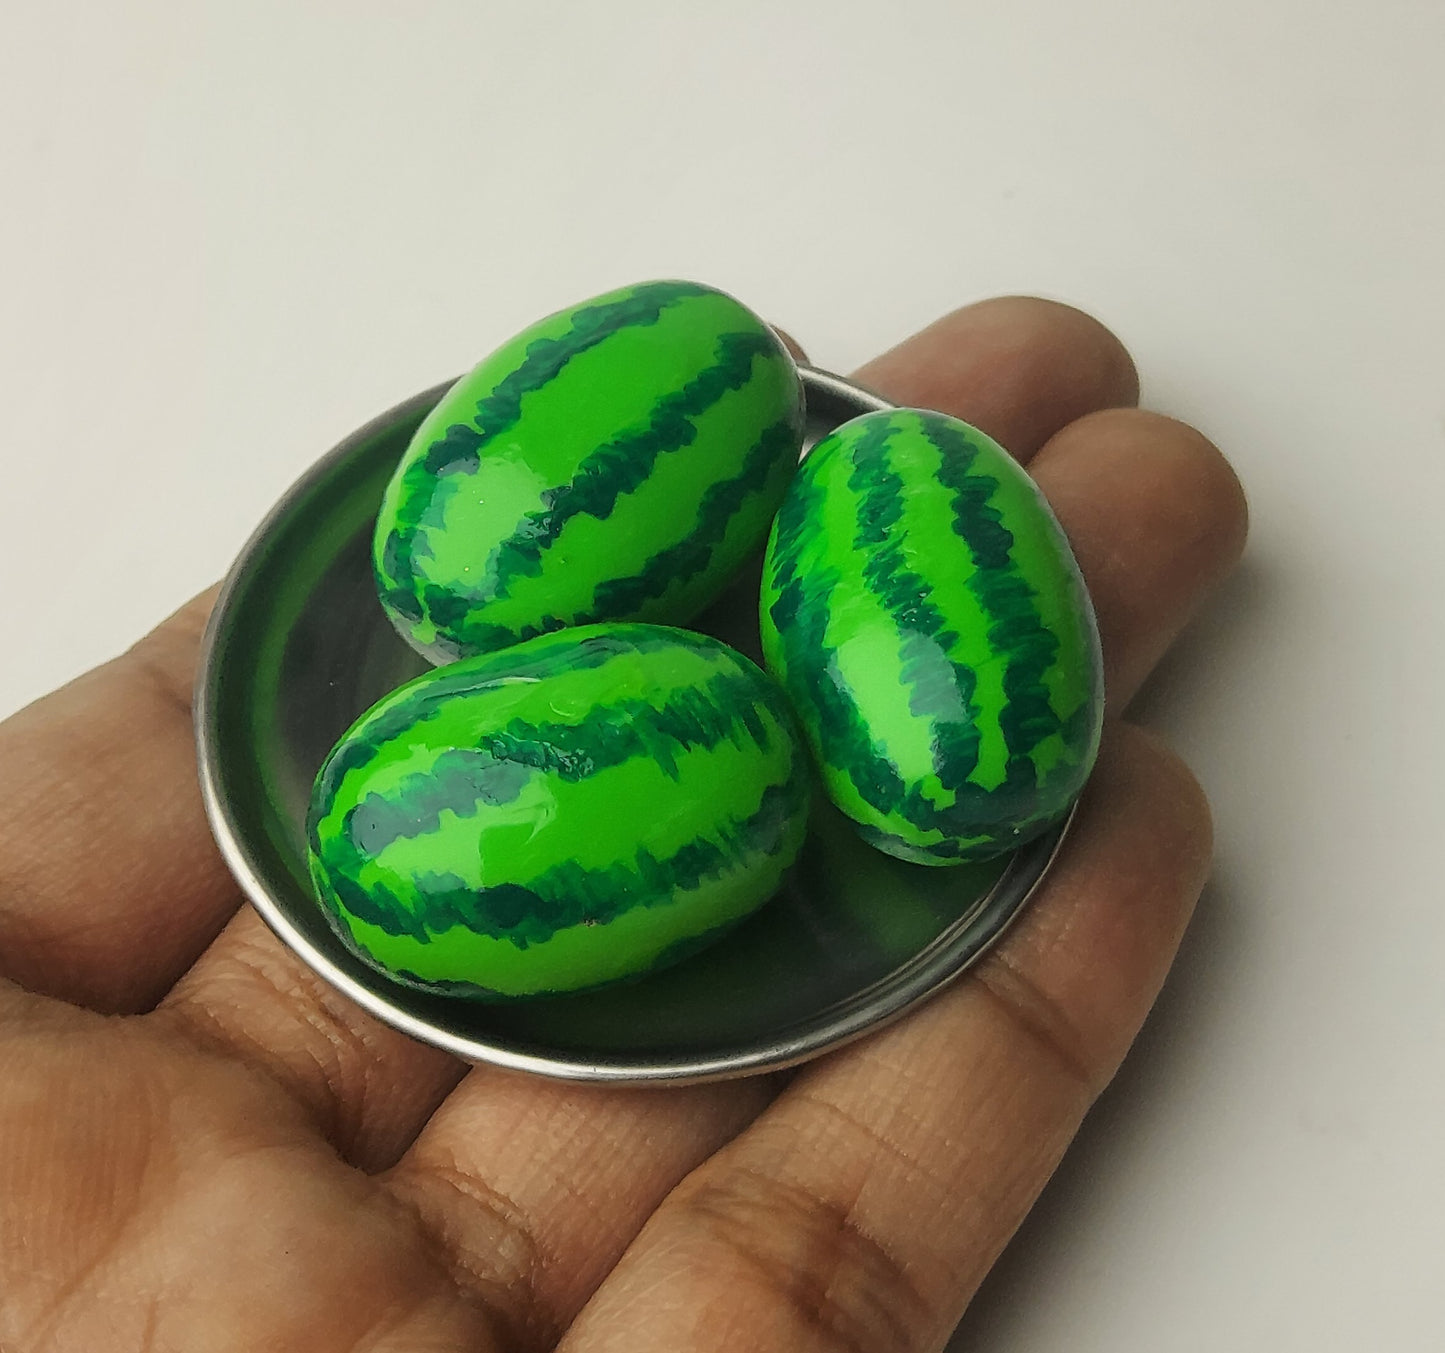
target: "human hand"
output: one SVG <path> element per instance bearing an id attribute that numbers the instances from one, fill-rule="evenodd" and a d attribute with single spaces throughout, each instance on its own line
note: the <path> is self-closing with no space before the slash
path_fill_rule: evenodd
<path id="1" fill-rule="evenodd" d="M 1147 673 L 1244 544 L 1245 510 L 1238 484 L 1218 452 L 1188 427 L 1135 409 L 1135 369 L 1113 336 L 1075 310 L 1014 298 L 959 310 L 865 368 L 858 377 L 898 402 L 942 409 L 978 424 L 1029 463 L 1069 535 L 1094 597 L 1104 643 L 1110 720 L 1101 757 L 1063 854 L 1030 908 L 986 960 L 895 1026 L 790 1074 L 688 1088 L 620 1089 L 555 1083 L 458 1063 L 381 1025 L 317 979 L 245 908 L 210 839 L 197 791 L 188 695 L 208 597 L 197 599 L 131 651 L 0 725 L 0 993 L 0 1347 L 7 1353 L 122 1352 L 478 1353 L 563 1347 L 576 1353 L 741 1350 L 892 1352 L 939 1348 L 1125 1052 L 1158 990 L 1208 866 L 1208 810 L 1190 774 L 1152 737 L 1118 718 Z"/>

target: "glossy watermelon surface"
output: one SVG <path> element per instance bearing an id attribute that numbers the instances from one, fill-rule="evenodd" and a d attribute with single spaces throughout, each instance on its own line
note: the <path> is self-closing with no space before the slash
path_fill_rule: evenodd
<path id="1" fill-rule="evenodd" d="M 377 702 L 340 740 L 317 776 L 308 826 L 311 874 L 334 929 L 355 953 L 393 977 L 428 989 L 484 997 L 524 996 L 596 986 L 664 966 L 708 942 L 770 898 L 801 848 L 807 821 L 811 773 L 786 700 L 769 676 L 717 639 L 647 624 L 608 624 L 570 629 L 428 672 Z"/>
<path id="2" fill-rule="evenodd" d="M 872 845 L 903 859 L 932 865 L 989 858 L 1039 835 L 1066 815 L 1094 763 L 1104 709 L 1098 627 L 1074 555 L 1035 482 L 1002 447 L 976 428 L 941 413 L 901 408 L 866 414 L 839 427 L 816 446 L 796 476 L 771 533 L 759 614 L 767 665 L 789 692 L 831 798 Z"/>
<path id="3" fill-rule="evenodd" d="M 567 626 L 614 619 L 683 624 L 714 599 L 750 553 L 760 550 L 797 462 L 803 433 L 803 391 L 795 363 L 772 330 L 741 303 L 713 288 L 685 281 L 658 281 L 623 288 L 553 314 L 504 344 L 453 386 L 418 429 L 386 490 L 375 531 L 373 565 L 382 606 L 403 637 L 435 664 L 497 649 Z"/>

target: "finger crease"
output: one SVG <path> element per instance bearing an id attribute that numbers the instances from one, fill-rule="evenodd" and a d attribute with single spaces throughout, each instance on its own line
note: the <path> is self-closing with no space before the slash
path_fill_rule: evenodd
<path id="1" fill-rule="evenodd" d="M 1098 1074 L 1076 1025 L 1057 1002 L 998 951 L 984 962 L 966 973 L 973 989 L 985 997 L 1015 1030 L 1020 1033 L 1071 1082 L 1083 1089 L 1092 1100 L 1099 1093 Z"/>
<path id="2" fill-rule="evenodd" d="M 742 1168 L 725 1182 L 713 1181 L 692 1191 L 683 1205 L 702 1224 L 708 1240 L 723 1247 L 746 1268 L 764 1291 L 773 1293 L 808 1328 L 822 1335 L 839 1353 L 903 1353 L 914 1348 L 934 1321 L 933 1312 L 910 1267 L 857 1223 L 851 1208 L 779 1179 Z"/>
<path id="3" fill-rule="evenodd" d="M 925 1164 L 879 1130 L 866 1123 L 839 1104 L 806 1089 L 792 1091 L 790 1099 L 795 1097 L 805 1103 L 821 1110 L 853 1134 L 900 1163 L 911 1177 L 937 1190 L 942 1190 L 951 1187 L 940 1174 L 930 1170 Z"/>
<path id="4" fill-rule="evenodd" d="M 132 670 L 141 680 L 141 684 L 149 689 L 160 698 L 161 702 L 182 714 L 188 722 L 192 717 L 192 701 L 190 687 L 178 688 L 176 681 L 164 664 L 150 654 L 144 642 L 130 650 L 126 655 Z"/>
<path id="5" fill-rule="evenodd" d="M 271 998 L 299 1024 L 317 1036 L 288 1040 L 301 1043 L 302 1066 L 277 1055 L 241 1027 L 226 1022 L 198 996 L 189 997 L 184 1004 L 204 1010 L 210 1025 L 220 1034 L 222 1042 L 232 1038 L 237 1044 L 237 1055 L 250 1066 L 270 1076 L 307 1108 L 326 1137 L 344 1158 L 351 1159 L 363 1130 L 372 1086 L 370 1071 L 374 1060 L 364 1036 L 331 1007 L 321 981 L 303 970 L 287 969 L 294 982 L 280 981 L 264 962 L 253 961 L 247 950 L 233 956 L 237 971 L 223 978 L 219 972 L 212 979 L 212 1003 L 223 981 L 255 982 L 263 988 L 263 998 Z M 308 1075 L 304 1063 L 309 1063 L 316 1075 Z"/>
<path id="6" fill-rule="evenodd" d="M 158 1009 L 151 1017 L 171 1015 L 167 1022 L 171 1030 L 197 1052 L 241 1068 L 273 1090 L 280 1092 L 326 1140 L 335 1142 L 335 1112 L 326 1113 L 326 1104 L 306 1092 L 303 1079 L 242 1027 L 228 1024 L 213 1010 L 199 1000 L 187 999 L 183 1003 Z"/>
<path id="7" fill-rule="evenodd" d="M 510 1349 L 553 1347 L 563 1330 L 536 1297 L 540 1275 L 553 1264 L 522 1210 L 510 1197 L 454 1164 L 431 1161 L 411 1164 L 386 1180 L 394 1196 L 412 1212 L 426 1236 L 433 1241 L 459 1295 L 470 1303 L 479 1303 L 503 1329 L 500 1346 Z M 458 1233 L 471 1230 L 479 1214 L 490 1233 L 485 1244 L 478 1244 Z M 460 1226 L 451 1221 L 454 1206 L 459 1200 L 466 1220 Z M 432 1197 L 433 1187 L 440 1187 L 449 1198 Z"/>

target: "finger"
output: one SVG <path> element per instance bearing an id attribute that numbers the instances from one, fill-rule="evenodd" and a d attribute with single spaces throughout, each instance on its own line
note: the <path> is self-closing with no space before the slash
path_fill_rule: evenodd
<path id="1" fill-rule="evenodd" d="M 570 1101 L 545 1084 L 509 1081 L 485 1070 L 467 1076 L 397 1170 L 402 1187 L 416 1190 L 419 1205 L 449 1209 L 447 1230 L 459 1240 L 462 1268 L 490 1290 L 512 1292 L 520 1280 L 526 1289 L 511 1299 L 539 1327 L 565 1327 L 584 1289 L 542 1280 L 540 1297 L 493 1243 L 497 1230 L 495 1197 L 517 1199 L 505 1209 L 520 1234 L 537 1236 L 550 1272 L 596 1274 L 604 1270 L 645 1218 L 652 1202 L 756 1109 L 764 1090 L 733 1087 L 679 1097 L 663 1132 L 657 1114 L 632 1092 L 588 1091 L 589 1116 L 580 1122 L 568 1115 L 565 1143 L 535 1176 L 500 1177 L 509 1136 L 505 1114 L 497 1118 L 498 1086 L 540 1107 L 528 1131 L 543 1138 Z M 339 1126 L 341 1149 L 372 1168 L 384 1162 L 408 1133 L 420 1133 L 439 1095 L 449 1088 L 455 1068 L 432 1068 L 442 1083 L 428 1084 L 413 1044 L 381 1038 L 366 1015 L 311 986 L 297 962 L 239 918 L 233 934 L 223 935 L 167 1003 L 221 1044 L 231 1040 L 242 1056 L 269 1049 L 273 1068 L 312 1108 L 318 1121 Z M 890 354 L 895 371 L 927 370 L 936 403 L 966 413 L 983 402 L 1000 414 L 1006 427 L 1035 429 L 1021 443 L 1026 452 L 1057 430 L 1053 420 L 1133 394 L 1132 366 L 1114 338 L 1076 312 L 1044 302 L 1008 302 L 967 308 L 919 336 L 912 363 Z M 533 1215 L 547 1197 L 570 1195 L 569 1162 L 599 1157 L 648 1166 L 634 1193 L 608 1182 L 585 1200 L 599 1211 L 596 1234 L 555 1227 L 549 1215 Z M 1012 381 L 1013 396 L 1030 411 L 1012 410 L 996 396 L 985 352 L 987 344 L 973 333 L 975 317 L 988 337 L 1022 356 L 1030 378 Z M 468 1188 L 438 1188 L 424 1181 L 435 1174 L 440 1160 L 449 1178 L 470 1181 Z M 403 1095 L 387 1099 L 384 1086 L 408 1086 Z M 258 981 L 243 969 L 265 966 L 269 974 Z"/>
<path id="2" fill-rule="evenodd" d="M 456 1276 L 504 1323 L 512 1350 L 550 1349 L 641 1227 L 678 1181 L 743 1128 L 771 1099 L 777 1084 L 772 1078 L 682 1088 L 620 1089 L 530 1081 L 514 1075 L 478 1069 L 468 1076 L 465 1094 L 453 1095 L 386 1181 L 396 1195 L 417 1212 L 454 1258 Z"/>
<path id="3" fill-rule="evenodd" d="M 1037 457 L 1032 468 L 1049 490 L 1057 482 L 1065 527 L 1088 538 L 1083 558 L 1100 601 L 1113 682 L 1134 684 L 1187 612 L 1236 557 L 1243 537 L 1243 509 L 1237 483 L 1219 453 L 1196 432 L 1158 416 L 1122 411 L 1097 415 L 1058 434 Z M 639 1140 L 635 1121 L 597 1140 L 586 1133 L 588 1160 L 598 1151 L 609 1160 L 660 1166 L 631 1197 L 621 1180 L 587 1166 L 586 1204 L 593 1207 L 592 1183 L 617 1226 L 604 1243 L 571 1230 L 569 1209 L 548 1210 L 554 1171 L 564 1169 L 568 1160 L 538 1159 L 526 1151 L 510 1162 L 506 1152 L 517 1140 L 511 1118 L 495 1119 L 488 1113 L 496 1088 L 477 1077 L 465 1085 L 424 1133 L 408 1161 L 416 1163 L 424 1180 L 439 1160 L 446 1170 L 486 1179 L 488 1207 L 454 1209 L 451 1233 L 498 1301 L 528 1313 L 526 1324 L 544 1331 L 560 1327 L 594 1275 L 601 1275 L 620 1241 L 683 1161 L 704 1156 L 695 1136 L 716 1120 L 697 1119 L 692 1140 L 675 1159 L 662 1161 Z M 509 1200 L 504 1210 L 509 1226 L 532 1239 L 511 1249 L 527 1260 L 504 1267 L 477 1258 L 498 1252 L 497 1195 Z M 1122 510 L 1131 516 L 1121 551 L 1111 552 L 1110 516 Z M 432 1202 L 445 1209 L 458 1201 L 451 1188 L 431 1188 Z M 562 1256 L 548 1267 L 535 1264 L 537 1253 Z M 569 1271 L 584 1280 L 571 1282 L 551 1276 Z"/>
<path id="4" fill-rule="evenodd" d="M 189 699 L 198 645 L 213 596 L 209 592 L 189 604 L 123 656 L 28 707 L 0 726 L 0 973 L 32 990 L 107 1011 L 133 1011 L 150 1006 L 206 945 L 238 903 L 238 893 L 210 837 L 197 784 Z"/>
<path id="5" fill-rule="evenodd" d="M 807 354 L 801 345 L 790 333 L 777 326 L 771 326 L 775 334 L 787 349 L 796 362 L 805 363 L 809 360 Z"/>
<path id="6" fill-rule="evenodd" d="M 1220 452 L 1199 433 L 1171 419 L 1132 409 L 1138 394 L 1137 372 L 1126 350 L 1106 328 L 1077 309 L 1034 298 L 993 299 L 953 312 L 860 370 L 857 377 L 896 402 L 939 409 L 978 425 L 1025 462 L 1050 501 L 1080 563 L 1098 614 L 1111 705 L 1121 710 L 1207 595 L 1240 558 L 1247 527 L 1247 509 L 1239 481 Z"/>
<path id="7" fill-rule="evenodd" d="M 373 1018 L 316 974 L 278 941 L 253 910 L 239 911 L 210 948 L 145 1019 L 158 1035 L 226 1060 L 239 1061 L 284 1090 L 311 1119 L 319 1134 L 347 1161 L 370 1172 L 391 1166 L 466 1069 L 463 1063 L 446 1053 L 418 1042 Z"/>
<path id="8" fill-rule="evenodd" d="M 678 1180 L 746 1123 L 772 1097 L 770 1080 L 669 1090 L 622 1090 L 561 1084 L 480 1068 L 467 1074 L 465 1091 L 446 1096 L 465 1070 L 458 1061 L 384 1026 L 325 984 L 279 944 L 252 912 L 241 912 L 213 948 L 145 1020 L 160 1035 L 246 1065 L 284 1089 L 346 1160 L 383 1177 L 392 1190 L 455 1254 L 459 1280 L 475 1291 L 516 1336 L 507 1346 L 549 1348 L 648 1215 Z M 424 1123 L 427 1130 L 396 1165 Z"/>
<path id="9" fill-rule="evenodd" d="M 1122 728 L 1101 762 L 1068 849 L 1032 911 L 993 956 L 911 1018 L 861 1045 L 804 1069 L 770 1108 L 734 1142 L 687 1179 L 662 1206 L 578 1320 L 562 1347 L 579 1352 L 784 1348 L 802 1353 L 865 1349 L 897 1353 L 941 1347 L 976 1286 L 1048 1178 L 1090 1103 L 1110 1078 L 1158 991 L 1208 867 L 1208 810 L 1189 773 L 1148 735 Z"/>
<path id="10" fill-rule="evenodd" d="M 1204 599 L 1240 559 L 1247 530 L 1247 506 L 1238 479 L 1221 453 L 1197 431 L 1169 418 L 1137 410 L 1109 410 L 1080 418 L 1053 436 L 1032 460 L 1029 470 L 1046 495 L 1070 541 L 1094 602 L 1105 658 L 1106 686 L 1112 710 L 1121 710 Z"/>
<path id="11" fill-rule="evenodd" d="M 1048 438 L 1077 418 L 1102 409 L 1136 404 L 1139 390 L 1137 372 L 1128 352 L 1110 331 L 1093 318 L 1069 306 L 1031 297 L 1007 297 L 988 300 L 956 310 L 858 370 L 857 379 L 900 405 L 935 409 L 962 418 L 989 434 L 1026 463 Z"/>

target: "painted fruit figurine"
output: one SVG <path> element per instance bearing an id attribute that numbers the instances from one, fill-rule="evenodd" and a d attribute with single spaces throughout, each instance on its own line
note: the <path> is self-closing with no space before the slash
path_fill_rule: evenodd
<path id="1" fill-rule="evenodd" d="M 900 408 L 862 415 L 820 441 L 797 474 L 774 526 L 765 564 L 760 614 L 766 664 L 788 691 L 831 798 L 872 845 L 903 859 L 935 865 L 982 859 L 1016 847 L 1061 820 L 1082 787 L 1097 753 L 1103 706 L 1100 648 L 1094 614 L 1073 554 L 1051 510 L 1029 476 L 996 442 L 966 423 L 939 413 Z"/>
<path id="2" fill-rule="evenodd" d="M 317 776 L 308 824 L 311 870 L 318 894 L 341 938 L 368 963 L 409 984 L 465 996 L 514 997 L 582 989 L 645 972 L 694 951 L 769 899 L 802 846 L 811 776 L 785 697 L 766 673 L 717 640 L 673 628 L 623 623 L 574 628 L 425 673 L 379 701 L 340 740 Z"/>
<path id="3" fill-rule="evenodd" d="M 603 620 L 687 621 L 716 597 L 746 557 L 760 548 L 798 461 L 803 433 L 803 391 L 796 365 L 773 331 L 746 307 L 718 290 L 684 281 L 658 281 L 620 289 L 550 316 L 515 336 L 455 384 L 418 428 L 385 494 L 374 537 L 373 566 L 383 607 L 404 638 L 434 664 L 504 647 L 563 627 Z"/>

